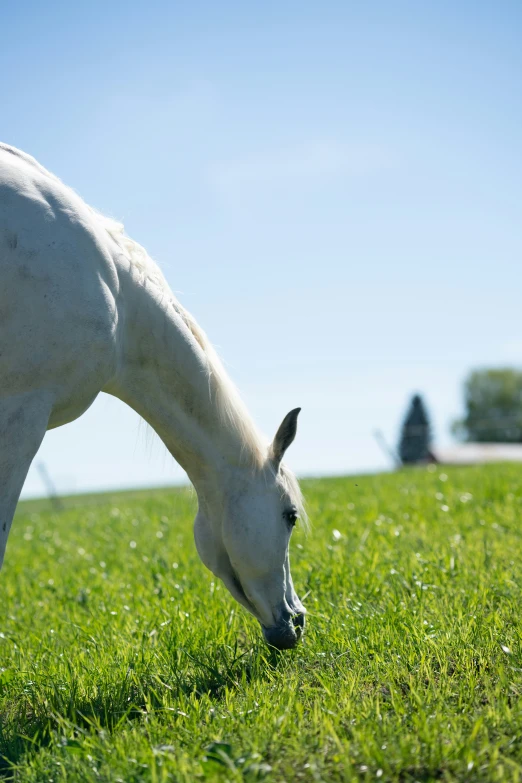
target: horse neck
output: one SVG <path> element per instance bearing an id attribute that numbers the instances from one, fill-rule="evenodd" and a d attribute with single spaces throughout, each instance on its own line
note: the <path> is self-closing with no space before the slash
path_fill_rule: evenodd
<path id="1" fill-rule="evenodd" d="M 245 463 L 255 461 L 252 444 L 246 444 L 237 428 L 228 426 L 219 413 L 212 387 L 213 381 L 208 372 L 208 357 L 184 319 L 185 315 L 170 292 L 149 281 L 137 281 L 132 269 L 120 274 L 121 294 L 119 299 L 120 367 L 117 377 L 106 390 L 124 400 L 147 421 L 161 438 L 174 458 L 184 469 L 200 494 L 213 493 L 213 487 L 221 486 L 232 473 L 244 469 Z"/>

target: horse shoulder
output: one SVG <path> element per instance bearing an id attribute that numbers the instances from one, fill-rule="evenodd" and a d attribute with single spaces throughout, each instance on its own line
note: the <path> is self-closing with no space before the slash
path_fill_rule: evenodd
<path id="1" fill-rule="evenodd" d="M 117 302 L 119 281 L 107 234 L 97 222 L 95 214 L 79 197 L 56 178 L 21 157 L 8 153 L 0 147 L 0 308 L 0 373 L 4 393 L 20 393 L 35 387 L 58 386 L 62 407 L 73 412 L 84 408 L 107 382 L 116 364 L 118 312 Z"/>

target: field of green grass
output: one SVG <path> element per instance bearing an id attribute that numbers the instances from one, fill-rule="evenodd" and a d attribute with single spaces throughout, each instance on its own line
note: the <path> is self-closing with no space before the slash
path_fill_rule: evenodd
<path id="1" fill-rule="evenodd" d="M 264 645 L 259 627 L 199 563 L 191 535 L 196 498 L 186 489 L 71 498 L 58 513 L 45 502 L 20 503 L 0 581 L 0 779 L 32 783 L 39 781 L 110 781 L 116 783 L 179 781 L 522 781 L 522 649 L 521 645 L 522 469 L 514 465 L 476 468 L 403 471 L 399 474 L 307 481 L 304 485 L 313 530 L 307 536 L 297 528 L 292 543 L 293 580 L 310 613 L 304 643 L 293 651 L 279 654 Z"/>

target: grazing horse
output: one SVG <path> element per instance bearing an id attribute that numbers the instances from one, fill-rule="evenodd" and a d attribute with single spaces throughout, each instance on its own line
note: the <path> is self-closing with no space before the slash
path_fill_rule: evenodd
<path id="1" fill-rule="evenodd" d="M 194 528 L 196 548 L 205 566 L 224 582 L 229 591 L 260 623 L 267 643 L 281 649 L 293 648 L 303 633 L 305 610 L 294 589 L 289 564 L 289 537 L 299 515 L 305 516 L 298 481 L 281 460 L 295 436 L 299 409 L 292 410 L 284 419 L 270 446 L 260 437 L 204 332 L 175 298 L 160 271 L 141 246 L 125 236 L 122 226 L 96 212 L 32 157 L 8 145 L 0 144 L 0 563 L 1 567 L 11 523 L 27 472 L 47 430 L 78 419 L 102 390 L 122 400 L 140 414 L 153 428 L 194 484 L 199 502 Z"/>

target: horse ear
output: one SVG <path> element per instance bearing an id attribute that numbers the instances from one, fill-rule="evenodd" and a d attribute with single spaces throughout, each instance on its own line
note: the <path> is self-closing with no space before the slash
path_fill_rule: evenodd
<path id="1" fill-rule="evenodd" d="M 276 434 L 270 449 L 270 460 L 277 471 L 287 449 L 291 444 L 295 437 L 297 429 L 297 421 L 301 408 L 296 408 L 289 412 L 283 420 Z"/>

